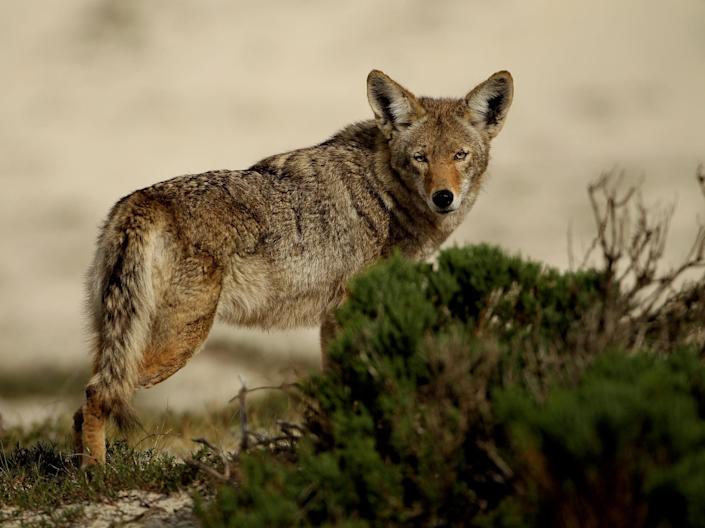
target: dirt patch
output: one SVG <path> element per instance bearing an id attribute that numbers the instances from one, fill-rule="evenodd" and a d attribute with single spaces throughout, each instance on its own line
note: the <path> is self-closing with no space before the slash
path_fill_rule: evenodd
<path id="1" fill-rule="evenodd" d="M 117 500 L 108 502 L 68 504 L 51 514 L 34 512 L 30 510 L 8 509 L 0 510 L 0 517 L 5 528 L 16 528 L 35 525 L 49 525 L 80 526 L 88 528 L 106 528 L 115 526 L 128 527 L 164 527 L 187 528 L 199 526 L 193 511 L 193 500 L 188 492 L 182 491 L 169 495 L 150 492 L 132 490 L 119 493 Z"/>

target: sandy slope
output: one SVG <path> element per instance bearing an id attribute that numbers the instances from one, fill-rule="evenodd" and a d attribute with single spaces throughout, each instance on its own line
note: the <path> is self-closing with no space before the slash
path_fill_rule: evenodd
<path id="1" fill-rule="evenodd" d="M 88 358 L 81 313 L 83 271 L 89 261 L 97 227 L 110 205 L 128 191 L 179 174 L 217 168 L 241 168 L 268 154 L 320 141 L 346 123 L 369 117 L 363 80 L 371 67 L 381 68 L 420 94 L 461 95 L 494 70 L 509 68 L 516 78 L 516 99 L 505 130 L 495 144 L 491 183 L 453 242 L 490 241 L 561 266 L 566 264 L 566 228 L 571 222 L 578 241 L 586 241 L 591 229 L 584 186 L 603 170 L 619 166 L 644 179 L 648 199 L 680 202 L 669 254 L 675 259 L 684 250 L 695 214 L 704 207 L 690 179 L 698 162 L 705 159 L 705 1 L 606 0 L 466 1 L 242 2 L 219 0 L 65 0 L 59 4 L 27 0 L 0 4 L 0 183 L 0 356 L 4 371 L 22 374 L 43 363 L 65 368 L 68 376 L 82 376 Z M 240 372 L 253 384 L 316 365 L 316 332 L 271 335 L 217 328 L 218 353 L 205 352 L 192 365 L 141 399 L 150 404 L 197 407 L 236 393 Z M 0 400 L 0 411 L 11 423 L 57 407 Z M 262 359 L 238 361 L 238 348 L 261 349 Z M 231 347 L 233 357 L 223 364 L 222 349 Z"/>

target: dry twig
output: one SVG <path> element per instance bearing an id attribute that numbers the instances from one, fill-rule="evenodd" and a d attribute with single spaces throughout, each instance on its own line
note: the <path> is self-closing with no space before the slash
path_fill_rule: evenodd
<path id="1" fill-rule="evenodd" d="M 198 460 L 192 459 L 188 461 L 189 464 L 197 466 L 200 469 L 212 476 L 223 481 L 229 481 L 231 476 L 231 471 L 230 462 L 224 451 L 222 449 L 218 448 L 204 438 L 195 438 L 191 440 L 206 447 L 211 451 L 217 454 L 220 458 L 223 464 L 223 472 L 221 473 L 204 463 Z"/>
<path id="2" fill-rule="evenodd" d="M 242 376 L 240 376 L 241 388 L 238 394 L 238 398 L 240 406 L 239 410 L 240 420 L 241 436 L 240 451 L 246 451 L 249 446 L 249 435 L 246 402 L 247 387 Z"/>
<path id="3" fill-rule="evenodd" d="M 705 267 L 705 224 L 699 220 L 691 247 L 679 265 L 665 271 L 662 270 L 667 238 L 673 213 L 673 207 L 649 210 L 644 204 L 637 186 L 624 187 L 623 175 L 604 174 L 597 181 L 588 187 L 588 191 L 597 233 L 591 242 L 579 268 L 585 268 L 598 249 L 603 262 L 608 289 L 614 297 L 609 309 L 611 318 L 616 318 L 617 326 L 620 321 L 627 320 L 636 331 L 631 340 L 631 346 L 639 346 L 643 341 L 644 335 L 659 318 L 659 312 L 664 306 L 672 304 L 682 293 L 677 287 L 686 274 Z M 697 181 L 705 197 L 705 168 L 701 165 L 697 172 Z"/>
<path id="4" fill-rule="evenodd" d="M 250 430 L 247 409 L 247 394 L 261 390 L 284 390 L 298 385 L 293 383 L 288 384 L 284 383 L 278 386 L 260 386 L 248 389 L 245 381 L 240 375 L 241 387 L 237 395 L 229 401 L 238 400 L 239 406 L 241 439 L 238 451 L 228 454 L 223 450 L 215 446 L 204 438 L 195 438 L 191 441 L 201 444 L 220 457 L 223 467 L 222 472 L 211 466 L 193 458 L 185 461 L 189 464 L 195 466 L 219 480 L 226 481 L 231 480 L 233 473 L 231 467 L 232 462 L 239 459 L 240 454 L 252 448 L 261 447 L 274 450 L 276 452 L 291 451 L 297 442 L 306 431 L 301 425 L 284 421 L 276 421 L 281 433 L 271 437 L 263 433 Z"/>

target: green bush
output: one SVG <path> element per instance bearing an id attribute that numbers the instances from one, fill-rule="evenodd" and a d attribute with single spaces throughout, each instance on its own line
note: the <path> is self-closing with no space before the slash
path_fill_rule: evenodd
<path id="1" fill-rule="evenodd" d="M 371 270 L 349 284 L 349 300 L 337 313 L 341 330 L 329 349 L 329 370 L 304 383 L 303 391 L 310 402 L 306 426 L 310 433 L 301 441 L 295 461 L 277 459 L 261 452 L 241 456 L 239 487 L 223 486 L 214 502 L 199 511 L 205 526 L 705 526 L 705 426 L 705 369 L 691 349 L 664 358 L 647 350 L 628 356 L 610 329 L 621 322 L 608 320 L 610 308 L 619 298 L 619 288 L 601 271 L 561 272 L 506 254 L 494 247 L 482 245 L 443 251 L 436 266 L 409 262 L 397 256 Z M 601 335 L 587 343 L 581 337 L 588 329 Z"/>
<path id="2" fill-rule="evenodd" d="M 664 360 L 646 353 L 630 357 L 620 353 L 607 353 L 597 359 L 574 388 L 556 387 L 543 402 L 535 402 L 525 390 L 514 387 L 503 390 L 497 395 L 496 414 L 498 422 L 509 429 L 513 449 L 511 457 L 530 490 L 525 496 L 508 500 L 520 502 L 524 511 L 531 512 L 537 526 L 705 526 L 705 424 L 702 405 L 705 400 L 705 370 L 699 359 L 690 351 L 681 351 Z"/>

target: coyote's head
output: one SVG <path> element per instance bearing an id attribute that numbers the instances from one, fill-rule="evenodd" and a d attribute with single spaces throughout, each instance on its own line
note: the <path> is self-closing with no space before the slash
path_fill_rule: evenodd
<path id="1" fill-rule="evenodd" d="M 463 201 L 474 202 L 487 166 L 490 140 L 498 134 L 502 127 L 513 97 L 513 79 L 509 72 L 503 71 L 496 73 L 473 89 L 463 99 L 450 99 L 418 98 L 381 71 L 373 70 L 367 78 L 368 98 L 378 126 L 389 142 L 392 167 L 408 182 L 417 189 L 429 208 L 440 214 L 450 213 L 458 209 Z"/>

